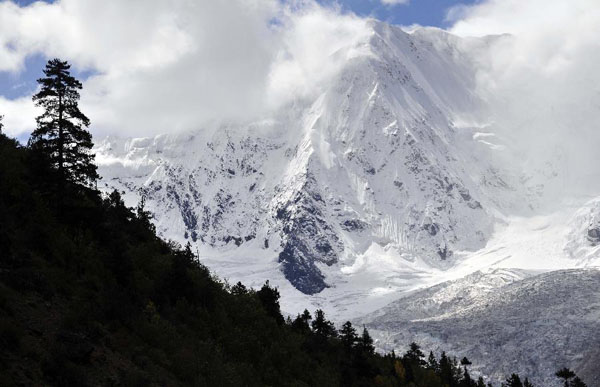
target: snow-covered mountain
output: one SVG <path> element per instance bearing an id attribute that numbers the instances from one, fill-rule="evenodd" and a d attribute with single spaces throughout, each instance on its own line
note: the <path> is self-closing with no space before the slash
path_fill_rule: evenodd
<path id="1" fill-rule="evenodd" d="M 476 119 L 482 104 L 473 92 L 474 74 L 470 57 L 460 49 L 464 42 L 440 30 L 422 30 L 411 34 L 382 23 L 370 22 L 371 36 L 333 54 L 346 57 L 346 64 L 316 100 L 294 102 L 268 120 L 244 125 L 230 125 L 190 133 L 139 139 L 108 138 L 97 146 L 98 158 L 107 189 L 114 187 L 136 195 L 146 195 L 150 209 L 155 213 L 159 231 L 167 237 L 181 241 L 188 240 L 217 248 L 229 245 L 242 247 L 252 242 L 274 253 L 286 278 L 302 293 L 314 294 L 336 284 L 327 269 L 351 263 L 374 244 L 386 246 L 411 259 L 418 257 L 434 267 L 446 267 L 456 250 L 476 250 L 483 247 L 491 235 L 497 209 L 516 188 L 511 186 L 510 176 L 492 164 L 494 150 L 502 147 L 491 134 L 459 125 L 454 120 Z M 130 196 L 130 204 L 138 200 Z"/>
<path id="2" fill-rule="evenodd" d="M 135 206 L 143 194 L 161 236 L 184 243 L 191 241 L 203 262 L 223 278 L 259 287 L 267 278 L 281 290 L 283 310 L 294 313 L 307 306 L 323 308 L 336 322 L 370 315 L 360 320 L 376 330 L 381 348 L 401 350 L 408 341 L 417 340 L 427 348 L 453 348 L 477 360 L 492 378 L 516 367 L 503 361 L 508 358 L 523 362 L 523 371 L 548 384 L 552 368 L 560 362 L 585 371 L 581 356 L 592 347 L 597 318 L 598 271 L 556 271 L 600 266 L 600 201 L 597 193 L 549 199 L 547 186 L 560 187 L 563 174 L 558 155 L 537 166 L 522 166 L 514 138 L 504 138 L 490 120 L 486 102 L 476 90 L 480 53 L 499 37 L 462 39 L 437 29 L 423 28 L 410 33 L 384 23 L 368 21 L 369 33 L 330 55 L 345 64 L 323 86 L 319 95 L 294 100 L 268 117 L 254 122 L 211 125 L 194 131 L 146 138 L 106 138 L 97 144 L 96 151 L 104 190 L 120 189 L 129 205 Z M 529 344 L 507 355 L 507 350 L 516 346 L 518 340 Z M 533 316 L 546 316 L 540 323 Z"/>

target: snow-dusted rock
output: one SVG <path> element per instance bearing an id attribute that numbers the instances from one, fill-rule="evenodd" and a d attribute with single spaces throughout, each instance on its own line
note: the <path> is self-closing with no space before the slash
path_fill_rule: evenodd
<path id="1" fill-rule="evenodd" d="M 411 341 L 416 341 L 426 348 L 435 351 L 445 350 L 456 356 L 476 359 L 473 370 L 484 375 L 497 386 L 512 371 L 529 377 L 535 385 L 551 387 L 561 385 L 553 374 L 560 368 L 567 366 L 586 378 L 589 387 L 600 385 L 588 364 L 598 358 L 600 341 L 600 269 L 566 270 L 534 275 L 520 270 L 497 269 L 485 272 L 478 272 L 458 280 L 445 283 L 407 295 L 362 320 L 373 333 L 380 348 L 403 352 Z"/>

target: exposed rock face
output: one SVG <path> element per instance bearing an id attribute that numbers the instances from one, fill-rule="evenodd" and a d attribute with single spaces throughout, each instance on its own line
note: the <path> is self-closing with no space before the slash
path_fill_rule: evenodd
<path id="1" fill-rule="evenodd" d="M 600 241 L 600 227 L 596 228 L 592 228 L 588 229 L 587 235 L 588 239 L 593 246 L 599 245 Z"/>

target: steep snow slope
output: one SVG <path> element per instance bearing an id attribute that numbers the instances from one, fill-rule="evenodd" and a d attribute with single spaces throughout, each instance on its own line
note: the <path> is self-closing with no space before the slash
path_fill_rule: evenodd
<path id="1" fill-rule="evenodd" d="M 230 125 L 183 134 L 141 139 L 106 138 L 96 149 L 105 188 L 125 191 L 128 203 L 135 204 L 140 194 L 146 196 L 150 211 L 155 212 L 158 229 L 164 236 L 181 241 L 189 240 L 218 250 L 229 245 L 244 249 L 251 241 L 265 249 L 295 288 L 309 295 L 337 285 L 338 277 L 344 277 L 343 267 L 351 266 L 368 250 L 386 248 L 409 260 L 421 259 L 430 268 L 449 268 L 455 251 L 481 249 L 492 234 L 497 209 L 521 201 L 511 171 L 492 164 L 502 146 L 499 140 L 475 126 L 456 125 L 453 120 L 460 116 L 462 122 L 476 122 L 482 105 L 473 93 L 474 75 L 471 60 L 463 46 L 475 47 L 483 41 L 464 41 L 438 30 L 423 30 L 411 35 L 383 23 L 369 22 L 371 35 L 331 55 L 346 57 L 346 64 L 316 100 L 295 102 L 266 121 L 243 125 Z"/>
<path id="2" fill-rule="evenodd" d="M 600 382 L 586 363 L 590 356 L 594 359 L 600 346 L 600 291 L 600 269 L 555 271 L 538 275 L 518 270 L 496 269 L 472 274 L 459 280 L 448 282 L 407 295 L 360 321 L 371 329 L 381 348 L 402 350 L 413 340 L 435 351 L 447 350 L 456 355 L 476 359 L 474 370 L 487 376 L 496 386 L 511 372 L 529 376 L 535 385 L 552 387 L 561 385 L 553 375 L 559 367 L 571 367 L 587 379 L 588 386 L 599 386 Z"/>

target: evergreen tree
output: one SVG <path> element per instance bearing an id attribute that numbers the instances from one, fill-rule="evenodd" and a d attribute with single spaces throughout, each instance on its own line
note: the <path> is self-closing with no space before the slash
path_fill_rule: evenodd
<path id="1" fill-rule="evenodd" d="M 196 255 L 193 253 L 191 243 L 188 241 L 186 244 L 184 251 L 184 256 L 187 262 L 191 267 L 191 264 L 195 262 L 197 259 Z"/>
<path id="2" fill-rule="evenodd" d="M 425 356 L 423 352 L 421 351 L 420 347 L 417 343 L 413 342 L 412 342 L 409 349 L 404 356 L 405 359 L 420 365 L 425 366 L 426 362 L 423 360 Z"/>
<path id="3" fill-rule="evenodd" d="M 450 385 L 454 385 L 454 373 L 451 361 L 443 350 L 439 361 L 440 375 L 442 379 L 446 384 Z"/>
<path id="4" fill-rule="evenodd" d="M 479 387 L 486 387 L 483 377 L 480 376 L 477 381 L 477 382 L 476 386 Z"/>
<path id="5" fill-rule="evenodd" d="M 239 295 L 243 295 L 248 293 L 247 287 L 242 283 L 239 280 L 231 289 L 231 294 L 239 296 Z"/>
<path id="6" fill-rule="evenodd" d="M 268 314 L 276 320 L 279 325 L 283 325 L 285 321 L 281 313 L 280 306 L 279 302 L 280 294 L 276 288 L 270 286 L 268 279 L 261 289 L 257 293 L 258 297 Z"/>
<path id="7" fill-rule="evenodd" d="M 30 147 L 43 153 L 57 171 L 60 185 L 65 181 L 70 181 L 75 183 L 92 184 L 98 179 L 97 168 L 94 163 L 94 155 L 90 151 L 93 145 L 91 133 L 86 130 L 90 123 L 89 119 L 79 110 L 78 103 L 80 95 L 78 90 L 82 89 L 82 85 L 77 79 L 70 75 L 70 66 L 67 62 L 56 59 L 48 60 L 44 71 L 45 77 L 37 80 L 42 89 L 32 97 L 35 105 L 44 108 L 44 112 L 36 118 L 38 128 L 32 133 L 29 143 Z"/>
<path id="8" fill-rule="evenodd" d="M 435 357 L 435 356 L 431 350 L 427 361 L 428 368 L 436 372 L 440 371 L 439 370 L 439 365 L 437 360 Z"/>
<path id="9" fill-rule="evenodd" d="M 312 318 L 311 314 L 310 313 L 306 308 L 301 315 L 299 313 L 292 323 L 292 328 L 293 328 L 302 332 L 306 332 L 310 331 L 310 327 L 309 323 Z"/>
<path id="10" fill-rule="evenodd" d="M 463 377 L 460 385 L 464 387 L 470 387 L 474 385 L 466 366 L 465 365 L 464 370 Z"/>
<path id="11" fill-rule="evenodd" d="M 311 324 L 313 330 L 318 336 L 322 338 L 326 338 L 335 337 L 337 334 L 334 324 L 326 319 L 324 312 L 319 308 L 315 313 L 315 318 Z"/>
<path id="12" fill-rule="evenodd" d="M 154 218 L 150 211 L 147 211 L 145 208 L 146 199 L 145 195 L 142 195 L 139 203 L 136 209 L 136 218 L 141 222 L 144 228 L 152 230 L 154 233 L 156 230 L 154 224 L 150 221 Z"/>
<path id="13" fill-rule="evenodd" d="M 579 377 L 575 376 L 570 385 L 570 387 L 587 387 L 586 385 Z"/>
<path id="14" fill-rule="evenodd" d="M 505 386 L 508 387 L 523 387 L 523 385 L 518 374 L 512 374 L 507 380 L 506 378 L 506 382 Z"/>
<path id="15" fill-rule="evenodd" d="M 369 333 L 366 327 L 363 327 L 363 331 L 361 336 L 358 340 L 358 342 L 357 347 L 360 348 L 363 352 L 371 354 L 374 353 L 375 348 L 373 344 L 374 342 Z"/>
<path id="16" fill-rule="evenodd" d="M 352 325 L 350 321 L 345 322 L 341 328 L 339 334 L 341 340 L 344 346 L 349 349 L 353 347 L 357 343 L 358 339 L 355 328 Z"/>
<path id="17" fill-rule="evenodd" d="M 468 360 L 467 356 L 462 358 L 460 364 L 464 367 L 463 370 L 463 377 L 461 382 L 461 386 L 468 387 L 470 387 L 474 385 L 474 383 L 470 376 L 469 372 L 468 371 L 467 366 L 473 364 Z"/>
<path id="18" fill-rule="evenodd" d="M 533 387 L 533 383 L 532 385 L 531 382 L 527 379 L 529 378 L 525 378 L 524 383 L 523 381 L 523 386 L 526 387 Z"/>
<path id="19" fill-rule="evenodd" d="M 564 381 L 564 387 L 569 387 L 570 385 L 569 380 L 575 377 L 575 373 L 571 370 L 565 367 L 565 368 L 558 370 L 555 375 L 559 378 L 563 379 Z"/>

